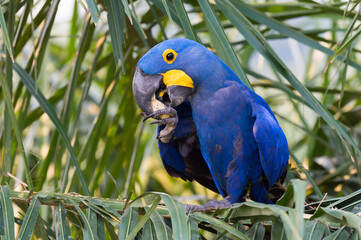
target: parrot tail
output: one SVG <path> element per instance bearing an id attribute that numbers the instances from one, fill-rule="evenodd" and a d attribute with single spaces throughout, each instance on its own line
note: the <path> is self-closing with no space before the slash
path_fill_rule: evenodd
<path id="1" fill-rule="evenodd" d="M 274 202 L 270 200 L 269 194 L 265 186 L 262 182 L 255 183 L 253 183 L 252 186 L 250 193 L 250 198 L 255 201 L 258 202 L 269 204 L 274 204 Z"/>

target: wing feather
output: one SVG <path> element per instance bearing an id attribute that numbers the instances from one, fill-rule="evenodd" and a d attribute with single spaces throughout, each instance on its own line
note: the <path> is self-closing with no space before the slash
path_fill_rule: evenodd
<path id="1" fill-rule="evenodd" d="M 185 181 L 192 181 L 194 180 L 211 190 L 218 193 L 218 191 L 208 167 L 204 159 L 200 150 L 200 146 L 196 128 L 192 116 L 191 106 L 190 106 L 189 102 L 185 102 L 176 108 L 178 114 L 179 120 L 176 128 L 174 134 L 175 139 L 166 144 L 158 140 L 158 145 L 160 154 L 163 164 L 169 175 L 183 179 Z M 158 133 L 165 127 L 160 125 L 158 128 Z"/>
<path id="2" fill-rule="evenodd" d="M 262 167 L 267 178 L 269 183 L 269 187 L 273 186 L 277 179 L 281 177 L 288 163 L 289 156 L 287 140 L 283 132 L 276 119 L 271 111 L 268 106 L 257 105 L 259 106 L 254 107 L 252 117 L 255 117 L 255 120 L 253 128 L 253 134 L 258 146 L 261 163 Z"/>

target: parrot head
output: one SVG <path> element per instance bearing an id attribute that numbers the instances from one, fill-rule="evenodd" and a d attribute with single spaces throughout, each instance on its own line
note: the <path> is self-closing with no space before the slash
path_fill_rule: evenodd
<path id="1" fill-rule="evenodd" d="M 151 100 L 154 94 L 156 99 L 173 108 L 179 105 L 195 92 L 198 87 L 206 84 L 208 89 L 215 88 L 221 84 L 210 80 L 215 79 L 223 79 L 218 76 L 229 70 L 233 73 L 225 63 L 209 50 L 200 44 L 191 40 L 183 39 L 172 39 L 163 42 L 155 46 L 146 53 L 138 62 L 133 80 L 133 92 L 138 105 L 146 114 L 152 113 Z"/>

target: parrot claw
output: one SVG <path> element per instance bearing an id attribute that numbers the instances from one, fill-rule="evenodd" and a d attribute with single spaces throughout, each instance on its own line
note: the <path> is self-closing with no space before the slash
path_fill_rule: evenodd
<path id="1" fill-rule="evenodd" d="M 164 118 L 166 119 L 161 119 L 150 123 L 150 125 L 157 124 L 163 125 L 168 124 L 170 124 L 177 125 L 178 121 L 178 119 L 176 118 Z"/>
<path id="2" fill-rule="evenodd" d="M 138 114 L 144 118 L 148 115 L 144 112 L 142 112 Z M 143 123 L 145 121 L 143 118 Z"/>
<path id="3" fill-rule="evenodd" d="M 171 138 L 172 135 L 170 134 L 171 135 L 160 136 L 162 135 L 157 135 L 156 139 L 162 141 L 162 142 L 165 141 L 164 143 L 168 143 Z"/>
<path id="4" fill-rule="evenodd" d="M 207 212 L 214 211 L 220 209 L 224 209 L 232 207 L 231 201 L 230 203 L 227 197 L 225 199 L 218 201 L 210 201 L 203 205 L 198 205 L 184 204 L 186 213 L 193 212 Z"/>
<path id="5" fill-rule="evenodd" d="M 176 110 L 170 107 L 166 107 L 168 108 L 161 109 L 153 112 L 148 115 L 145 114 L 145 116 L 141 115 L 144 117 L 143 121 L 145 121 L 150 118 L 158 119 L 161 118 L 162 115 L 169 115 L 170 117 L 171 118 L 177 116 L 177 114 Z"/>
<path id="6" fill-rule="evenodd" d="M 158 140 L 164 143 L 169 143 L 172 138 L 173 134 L 172 133 L 170 134 L 162 136 L 160 135 L 157 136 L 157 140 Z"/>

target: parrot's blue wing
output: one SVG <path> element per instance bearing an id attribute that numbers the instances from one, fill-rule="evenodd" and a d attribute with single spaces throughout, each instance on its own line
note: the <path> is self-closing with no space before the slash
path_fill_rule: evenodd
<path id="1" fill-rule="evenodd" d="M 165 168 L 170 175 L 174 177 L 179 177 L 185 181 L 196 181 L 215 192 L 218 192 L 208 167 L 201 153 L 199 143 L 197 132 L 192 116 L 192 110 L 189 102 L 187 101 L 176 108 L 179 120 L 176 128 L 174 132 L 174 138 L 168 143 L 164 143 L 159 140 L 158 145 L 159 150 L 162 161 Z M 164 127 L 164 125 L 158 127 L 158 134 Z"/>
<path id="2" fill-rule="evenodd" d="M 253 130 L 254 137 L 256 141 L 258 146 L 261 163 L 263 170 L 268 180 L 269 187 L 272 187 L 278 178 L 282 177 L 284 170 L 288 163 L 289 154 L 288 151 L 288 146 L 286 138 L 276 119 L 269 108 L 269 107 L 262 104 L 254 105 L 252 115 L 255 119 Z"/>

